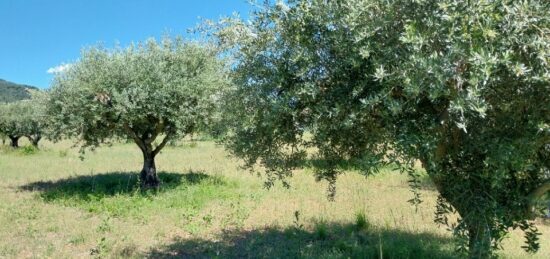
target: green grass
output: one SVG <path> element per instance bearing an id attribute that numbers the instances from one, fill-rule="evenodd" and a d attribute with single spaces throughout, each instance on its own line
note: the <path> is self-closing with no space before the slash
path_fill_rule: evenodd
<path id="1" fill-rule="evenodd" d="M 173 208 L 187 213 L 200 211 L 208 202 L 216 200 L 238 199 L 238 182 L 229 182 L 220 176 L 212 176 L 202 173 L 196 173 L 191 171 L 187 173 L 172 173 L 160 172 L 159 174 L 162 184 L 159 190 L 140 191 L 136 173 L 123 173 L 119 172 L 91 175 L 87 175 L 46 182 L 40 181 L 21 186 L 21 190 L 38 192 L 38 197 L 44 201 L 70 207 L 78 207 L 90 212 L 117 217 L 126 217 L 145 218 L 156 212 Z"/>
<path id="2" fill-rule="evenodd" d="M 219 241 L 198 238 L 177 240 L 165 247 L 154 250 L 148 255 L 155 258 L 175 257 L 238 258 L 252 257 L 257 258 L 380 258 L 380 250 L 385 258 L 456 258 L 452 251 L 452 241 L 448 238 L 428 233 L 409 233 L 396 230 L 374 229 L 370 232 L 362 231 L 357 231 L 353 225 L 322 222 L 318 222 L 314 230 L 300 229 L 290 229 L 266 228 L 247 231 L 234 231 L 224 232 Z"/>
<path id="3" fill-rule="evenodd" d="M 167 148 L 158 156 L 157 165 L 162 183 L 160 190 L 141 191 L 138 187 L 137 172 L 141 166 L 141 154 L 133 144 L 118 144 L 86 154 L 86 159 L 81 161 L 69 142 L 55 144 L 44 142 L 38 151 L 12 150 L 6 147 L 0 148 L 0 246 L 0 258 L 31 258 L 40 257 L 63 258 L 86 257 L 243 258 L 379 258 L 380 254 L 385 258 L 455 258 L 453 239 L 449 232 L 433 223 L 434 206 L 436 194 L 428 181 L 423 181 L 421 193 L 424 201 L 417 209 L 406 202 L 411 196 L 406 176 L 386 170 L 379 175 L 367 179 L 356 173 L 345 174 L 338 180 L 336 202 L 329 202 L 326 197 L 327 183 L 316 181 L 309 171 L 298 171 L 290 181 L 292 188 L 286 189 L 278 185 L 270 190 L 263 189 L 263 179 L 240 169 L 238 161 L 229 157 L 223 148 L 208 140 L 195 139 L 191 142 L 177 143 Z M 515 231 L 504 241 L 504 250 L 498 254 L 508 258 L 550 258 L 550 225 L 539 221 L 542 249 L 537 255 L 528 255 L 520 249 L 523 240 L 520 232 Z"/>

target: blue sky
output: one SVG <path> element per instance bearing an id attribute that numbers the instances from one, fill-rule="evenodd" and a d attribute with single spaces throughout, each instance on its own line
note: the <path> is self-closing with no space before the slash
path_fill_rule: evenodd
<path id="1" fill-rule="evenodd" d="M 199 17 L 213 19 L 229 15 L 235 12 L 240 13 L 242 17 L 247 17 L 251 6 L 245 0 L 108 0 L 0 0 L 0 78 L 17 83 L 32 85 L 43 88 L 48 88 L 53 77 L 47 70 L 78 59 L 81 48 L 101 43 L 106 46 L 112 46 L 118 42 L 124 46 L 133 41 L 138 41 L 153 37 L 158 38 L 167 33 L 171 35 L 186 35 L 187 29 L 195 26 L 199 21 Z"/>

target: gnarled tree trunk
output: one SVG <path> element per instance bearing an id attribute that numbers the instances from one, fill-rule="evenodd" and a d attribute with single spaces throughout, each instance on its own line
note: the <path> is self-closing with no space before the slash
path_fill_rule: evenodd
<path id="1" fill-rule="evenodd" d="M 169 140 L 171 135 L 167 133 L 162 142 L 155 148 L 153 148 L 153 143 L 158 135 L 161 134 L 164 129 L 164 125 L 161 119 L 155 128 L 155 130 L 153 131 L 146 132 L 141 134 L 137 134 L 135 130 L 127 124 L 124 125 L 126 131 L 138 146 L 143 153 L 144 161 L 143 167 L 140 173 L 140 180 L 142 189 L 158 188 L 160 184 L 160 180 L 157 174 L 155 162 L 155 157 L 166 144 Z"/>
<path id="2" fill-rule="evenodd" d="M 19 146 L 18 142 L 20 138 L 19 136 L 9 136 L 10 140 L 10 146 L 14 148 L 18 148 Z"/>
<path id="3" fill-rule="evenodd" d="M 468 234 L 468 257 L 474 259 L 478 259 L 491 258 L 492 248 L 491 250 L 492 238 L 486 222 L 482 221 L 482 217 L 476 217 L 469 215 L 470 209 L 468 205 L 461 204 L 457 199 L 446 191 L 447 187 L 436 174 L 438 173 L 431 173 L 430 177 L 440 195 L 453 206 L 464 221 Z M 429 169 L 425 160 L 422 161 L 422 162 L 426 170 L 430 170 Z"/>
<path id="4" fill-rule="evenodd" d="M 149 152 L 143 151 L 144 161 L 143 168 L 140 174 L 141 187 L 147 189 L 152 188 L 156 188 L 160 185 L 160 180 L 157 175 L 155 161 L 155 155 L 153 152 Z"/>
<path id="5" fill-rule="evenodd" d="M 38 144 L 41 139 L 42 138 L 40 134 L 34 134 L 36 135 L 31 135 L 27 136 L 27 137 L 31 143 L 34 147 L 38 148 Z"/>
<path id="6" fill-rule="evenodd" d="M 482 259 L 491 257 L 491 237 L 489 231 L 486 226 L 480 222 L 468 222 L 469 249 L 469 257 L 475 259 Z"/>

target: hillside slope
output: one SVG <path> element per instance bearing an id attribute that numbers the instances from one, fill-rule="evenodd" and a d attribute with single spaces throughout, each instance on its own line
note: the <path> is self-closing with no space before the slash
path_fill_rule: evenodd
<path id="1" fill-rule="evenodd" d="M 16 84 L 2 79 L 0 79 L 0 103 L 7 102 L 12 102 L 25 99 L 29 99 L 30 95 L 28 89 L 37 90 L 37 88 L 32 86 Z"/>

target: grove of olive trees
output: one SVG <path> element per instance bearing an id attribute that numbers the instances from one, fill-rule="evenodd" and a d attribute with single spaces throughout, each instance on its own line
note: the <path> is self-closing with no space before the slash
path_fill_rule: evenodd
<path id="1" fill-rule="evenodd" d="M 550 2 L 546 0 L 491 0 L 469 1 L 441 0 L 289 0 L 285 1 L 266 1 L 256 9 L 248 22 L 236 17 L 205 23 L 197 29 L 212 37 L 202 43 L 167 37 L 159 41 L 152 39 L 124 47 L 107 48 L 100 46 L 84 49 L 80 58 L 55 75 L 50 89 L 35 94 L 32 99 L 0 105 L 0 136 L 10 138 L 10 147 L 17 148 L 21 137 L 27 137 L 35 147 L 45 135 L 54 142 L 66 139 L 76 141 L 82 156 L 86 150 L 124 141 L 135 142 L 143 157 L 138 189 L 159 189 L 161 182 L 157 173 L 156 158 L 167 144 L 199 132 L 209 131 L 250 169 L 265 172 L 267 188 L 279 181 L 289 187 L 288 179 L 298 169 L 311 167 L 317 180 L 328 182 L 328 199 L 335 200 L 339 177 L 346 172 L 357 171 L 366 176 L 396 168 L 406 174 L 411 192 L 410 203 L 417 206 L 423 202 L 421 177 L 427 175 L 436 194 L 434 222 L 452 231 L 460 254 L 472 258 L 491 258 L 502 246 L 503 240 L 515 229 L 523 230 L 525 240 L 523 249 L 530 253 L 538 252 L 540 234 L 534 220 L 548 213 L 547 199 L 550 195 Z M 165 207 L 150 207 L 148 213 L 156 216 L 161 209 L 172 211 L 171 219 L 185 227 L 194 220 L 187 237 L 201 227 L 220 221 L 224 230 L 226 226 L 242 226 L 250 208 L 239 208 L 239 204 L 256 204 L 262 195 L 234 190 L 252 188 L 253 184 L 238 185 L 238 178 L 228 180 L 217 174 L 239 166 L 228 161 L 208 168 L 214 172 L 168 175 L 174 192 L 162 199 Z M 65 206 L 86 204 L 89 213 L 105 211 L 107 215 L 90 240 L 108 232 L 111 216 L 121 222 L 122 215 L 142 216 L 133 204 L 116 211 L 117 205 L 140 201 L 145 206 L 157 192 L 135 192 L 131 179 L 109 167 L 101 165 L 102 177 L 84 175 L 88 171 L 76 170 L 57 175 L 70 177 L 53 182 L 35 182 L 19 187 L 24 191 L 41 191 L 40 206 L 29 206 L 28 219 L 36 219 L 43 202 L 60 202 Z M 300 212 L 296 209 L 293 233 L 311 242 L 300 221 Z M 242 240 L 193 246 L 215 250 L 225 243 L 238 244 Z M 103 236 L 90 253 L 97 254 L 106 247 L 107 239 Z M 326 239 L 328 224 L 319 224 L 318 239 Z M 356 223 L 365 233 L 368 223 L 364 212 Z M 63 149 L 58 156 L 67 164 L 76 165 Z M 70 237 L 76 247 L 85 239 L 79 232 Z M 22 215 L 15 208 L 1 211 L 16 218 Z M 226 155 L 212 143 L 208 152 Z M 227 215 L 213 215 L 218 204 Z M 216 206 L 206 207 L 208 198 L 217 199 Z M 137 247 L 120 246 L 122 255 Z M 250 235 L 254 239 L 268 232 L 261 231 Z M 382 257 L 382 235 L 379 231 L 378 238 Z M 341 250 L 346 250 L 349 242 L 340 242 Z M 175 202 L 175 192 L 186 198 Z M 225 188 L 223 194 L 215 193 L 215 188 Z M 126 152 L 118 159 L 129 161 Z M 66 165 L 55 163 L 54 171 Z M 43 156 L 43 160 L 53 159 L 52 154 Z M 175 244 L 168 248 L 188 248 Z M 339 234 L 348 229 L 341 226 Z"/>

